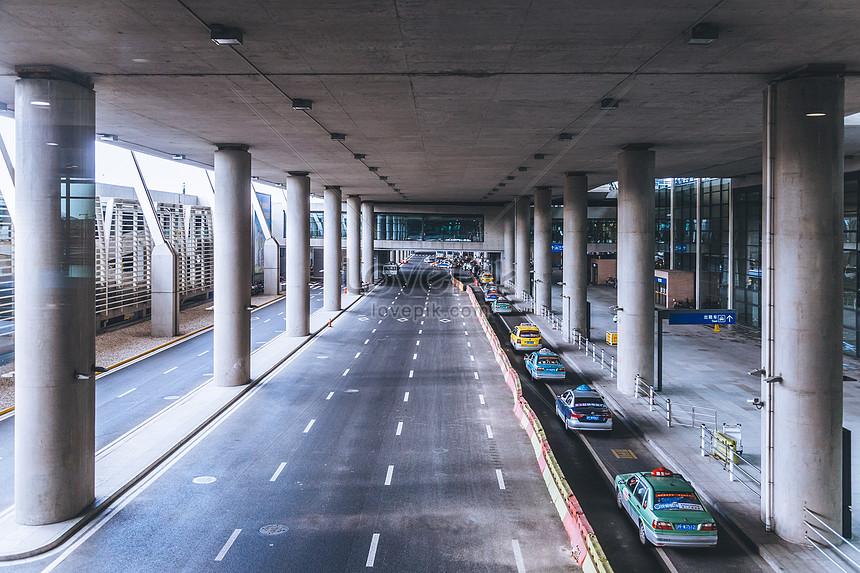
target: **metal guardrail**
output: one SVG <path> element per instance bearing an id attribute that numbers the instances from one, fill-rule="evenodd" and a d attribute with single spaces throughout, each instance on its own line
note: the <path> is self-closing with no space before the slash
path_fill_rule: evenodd
<path id="1" fill-rule="evenodd" d="M 814 523 L 804 518 L 804 523 L 820 540 L 811 538 L 807 535 L 804 536 L 807 541 L 826 558 L 830 561 L 842 572 L 850 573 L 843 565 L 852 567 L 852 571 L 860 571 L 860 565 L 857 560 L 860 556 L 860 549 L 850 541 L 841 535 L 819 517 L 815 512 L 804 506 L 804 513 L 813 519 Z M 845 560 L 841 565 L 835 558 L 826 551 L 827 546 Z M 826 536 L 825 530 L 839 541 L 833 541 Z M 854 559 L 848 554 L 852 551 L 858 555 Z M 845 549 L 839 547 L 841 544 Z"/>
<path id="2" fill-rule="evenodd" d="M 664 398 L 650 385 L 645 383 L 638 374 L 635 379 L 634 392 L 634 398 L 647 397 L 650 412 L 657 408 L 664 412 L 667 426 L 679 425 L 689 427 L 697 427 L 701 425 L 712 425 L 715 432 L 717 425 L 717 413 L 715 409 L 711 408 L 673 402 L 670 398 Z"/>
<path id="3" fill-rule="evenodd" d="M 702 457 L 710 456 L 720 462 L 729 474 L 729 481 L 737 481 L 741 483 L 761 498 L 761 469 L 750 460 L 733 449 L 724 447 L 720 456 L 713 455 L 715 451 L 719 452 L 715 445 L 716 438 L 715 433 L 702 424 L 701 430 L 700 453 Z M 738 471 L 749 480 L 747 482 L 739 476 Z M 755 488 L 749 483 L 755 483 Z"/>
<path id="4" fill-rule="evenodd" d="M 580 333 L 574 330 L 573 337 L 573 341 L 581 351 L 584 348 L 586 356 L 591 355 L 593 363 L 598 361 L 598 350 L 599 350 L 599 359 L 601 370 L 608 368 L 610 378 L 617 376 L 617 370 L 615 360 L 613 355 L 609 355 L 608 360 L 604 349 L 597 349 L 597 345 L 590 341 Z"/>

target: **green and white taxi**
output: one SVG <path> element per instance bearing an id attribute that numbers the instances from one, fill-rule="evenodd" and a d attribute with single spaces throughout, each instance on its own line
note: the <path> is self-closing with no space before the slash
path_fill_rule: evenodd
<path id="1" fill-rule="evenodd" d="M 718 537 L 716 523 L 690 484 L 680 475 L 661 467 L 650 472 L 619 474 L 614 479 L 618 506 L 625 511 L 638 527 L 640 541 L 644 544 L 650 543 L 656 546 L 689 547 L 711 547 L 717 545 Z"/>

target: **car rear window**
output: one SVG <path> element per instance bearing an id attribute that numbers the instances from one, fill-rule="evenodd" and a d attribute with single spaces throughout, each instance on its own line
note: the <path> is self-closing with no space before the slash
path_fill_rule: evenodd
<path id="1" fill-rule="evenodd" d="M 697 511 L 705 511 L 695 494 L 691 492 L 655 492 L 654 497 L 655 502 L 653 508 L 655 510 L 674 510 Z"/>
<path id="2" fill-rule="evenodd" d="M 539 358 L 537 361 L 538 364 L 547 365 L 558 365 L 560 361 L 556 358 Z"/>
<path id="3" fill-rule="evenodd" d="M 575 398 L 575 407 L 604 407 L 605 405 L 601 398 L 596 398 L 591 397 L 587 398 Z"/>
<path id="4" fill-rule="evenodd" d="M 522 329 L 524 330 L 520 330 L 520 336 L 527 337 L 539 336 L 539 331 L 535 330 L 528 330 Z"/>

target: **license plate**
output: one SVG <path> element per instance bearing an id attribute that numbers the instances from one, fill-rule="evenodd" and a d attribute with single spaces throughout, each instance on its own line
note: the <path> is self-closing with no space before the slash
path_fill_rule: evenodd
<path id="1" fill-rule="evenodd" d="M 698 526 L 695 524 L 676 524 L 676 526 L 675 526 L 677 530 L 697 530 Z"/>
<path id="2" fill-rule="evenodd" d="M 589 421 L 603 421 L 601 417 L 597 416 L 586 416 L 586 420 Z"/>

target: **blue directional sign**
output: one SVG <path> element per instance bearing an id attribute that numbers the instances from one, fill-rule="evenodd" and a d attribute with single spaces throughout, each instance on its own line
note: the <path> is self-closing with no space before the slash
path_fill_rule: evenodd
<path id="1" fill-rule="evenodd" d="M 563 243 L 552 243 L 551 246 L 551 252 L 563 252 Z"/>
<path id="2" fill-rule="evenodd" d="M 669 324 L 699 324 L 716 325 L 735 324 L 735 312 L 732 310 L 719 309 L 717 310 L 669 311 Z"/>

